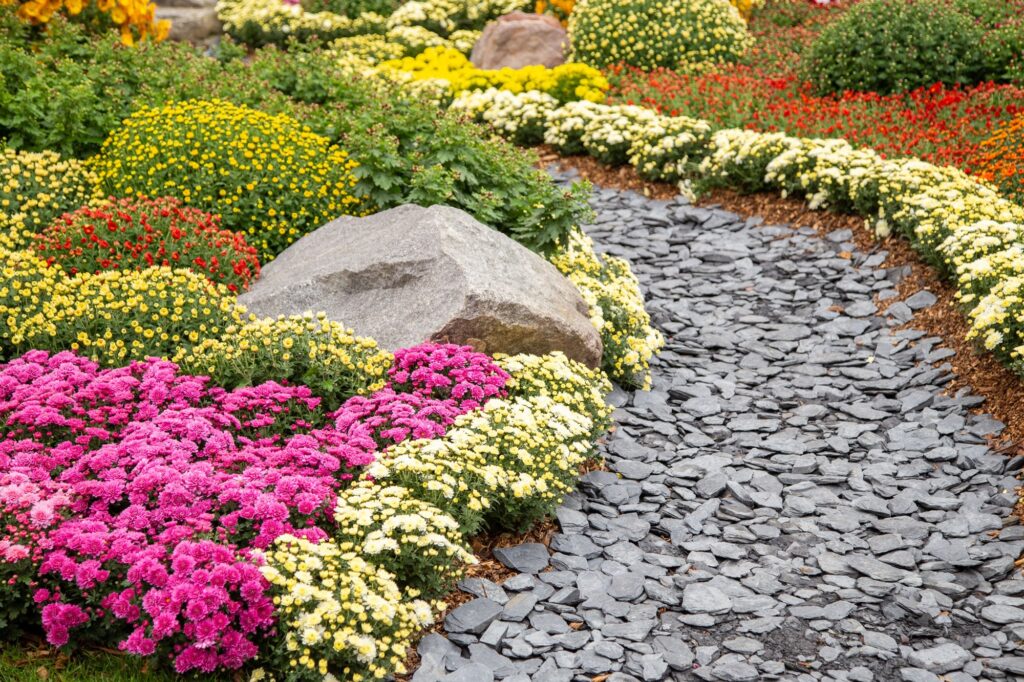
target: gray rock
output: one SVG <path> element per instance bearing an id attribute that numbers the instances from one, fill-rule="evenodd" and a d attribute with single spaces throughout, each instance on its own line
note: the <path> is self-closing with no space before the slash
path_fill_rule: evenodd
<path id="1" fill-rule="evenodd" d="M 495 548 L 492 553 L 495 559 L 505 566 L 520 573 L 538 573 L 546 569 L 549 564 L 549 554 L 547 548 L 541 543 L 525 543 L 516 546 Z"/>
<path id="2" fill-rule="evenodd" d="M 444 206 L 420 207 L 408 204 L 363 218 L 342 217 L 301 238 L 263 268 L 260 277 L 239 300 L 254 314 L 271 317 L 321 310 L 330 318 L 378 341 L 384 348 L 400 348 L 431 340 L 469 344 L 488 353 L 547 353 L 558 350 L 593 367 L 600 363 L 602 349 L 599 335 L 589 320 L 587 306 L 571 283 L 539 256 L 459 210 Z"/>
<path id="3" fill-rule="evenodd" d="M 477 598 L 457 607 L 447 615 L 444 622 L 445 628 L 448 632 L 480 634 L 502 613 L 502 606 L 492 600 L 484 598 Z"/>
<path id="4" fill-rule="evenodd" d="M 492 682 L 496 679 L 494 672 L 486 666 L 477 662 L 473 662 L 465 665 L 443 678 L 443 682 Z"/>
<path id="5" fill-rule="evenodd" d="M 713 614 L 729 611 L 732 607 L 732 601 L 730 597 L 714 586 L 702 583 L 691 583 L 684 588 L 682 600 L 683 609 L 688 612 L 700 614 L 704 613 Z"/>
<path id="6" fill-rule="evenodd" d="M 957 644 L 947 643 L 941 645 L 912 652 L 907 658 L 908 662 L 915 667 L 924 669 L 934 673 L 941 674 L 961 669 L 972 658 L 971 654 Z"/>
<path id="7" fill-rule="evenodd" d="M 568 40 L 565 29 L 554 17 L 520 12 L 512 12 L 488 24 L 475 44 L 470 57 L 472 63 L 479 68 L 488 70 L 506 68 L 518 69 L 530 65 L 557 66 L 564 63 Z"/>

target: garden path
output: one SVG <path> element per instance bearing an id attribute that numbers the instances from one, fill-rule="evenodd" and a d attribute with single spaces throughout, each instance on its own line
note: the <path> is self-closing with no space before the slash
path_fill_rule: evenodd
<path id="1" fill-rule="evenodd" d="M 591 472 L 557 515 L 560 526 L 549 547 L 525 545 L 498 555 L 505 562 L 524 571 L 499 587 L 476 578 L 461 585 L 477 597 L 448 616 L 445 637 L 430 634 L 419 646 L 423 662 L 413 680 L 537 682 L 664 680 L 818 680 L 944 682 L 1024 679 L 1024 657 L 1016 647 L 1024 635 L 1024 580 L 1013 564 L 1024 548 L 1024 528 L 1012 520 L 1017 461 L 989 449 L 986 437 L 1002 427 L 990 417 L 970 414 L 981 398 L 964 393 L 944 395 L 951 373 L 938 339 L 896 328 L 934 298 L 925 291 L 879 312 L 873 299 L 892 297 L 900 273 L 880 267 L 885 255 L 857 253 L 848 232 L 820 237 L 808 228 L 764 227 L 724 211 L 649 200 L 630 192 L 596 191 L 597 222 L 588 230 L 604 250 L 629 259 L 648 293 L 650 310 L 669 341 L 655 368 L 652 392 L 613 393 L 618 429 L 604 449 L 609 471 Z"/>

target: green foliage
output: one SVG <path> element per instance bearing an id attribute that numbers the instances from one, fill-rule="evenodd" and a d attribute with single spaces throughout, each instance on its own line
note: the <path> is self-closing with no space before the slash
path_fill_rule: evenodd
<path id="1" fill-rule="evenodd" d="M 619 62 L 649 70 L 657 67 L 680 68 L 691 70 L 703 68 L 707 65 L 737 62 L 753 42 L 739 11 L 726 0 L 640 0 L 629 2 L 617 0 L 582 0 L 574 8 L 568 27 L 574 60 L 602 68 Z"/>
<path id="2" fill-rule="evenodd" d="M 463 209 L 484 223 L 495 227 L 530 248 L 545 254 L 564 241 L 570 229 L 588 215 L 587 187 L 581 184 L 564 191 L 553 184 L 548 176 L 534 167 L 535 157 L 489 135 L 484 129 L 430 103 L 412 99 L 392 86 L 375 81 L 362 81 L 337 66 L 336 58 L 327 51 L 285 52 L 269 49 L 256 54 L 250 67 L 273 87 L 299 101 L 320 107 L 305 122 L 318 132 L 339 142 L 360 165 L 353 170 L 358 180 L 355 191 L 381 210 L 409 202 L 425 206 L 444 204 Z"/>
<path id="3" fill-rule="evenodd" d="M 182 99 L 223 96 L 240 103 L 260 103 L 260 109 L 277 112 L 286 107 L 283 98 L 265 90 L 262 84 L 246 75 L 241 62 L 224 66 L 195 52 L 189 45 L 168 41 L 161 43 L 145 42 L 133 48 L 125 47 L 115 33 L 92 39 L 79 27 L 55 15 L 44 38 L 27 43 L 24 31 L 0 24 L 0 134 L 10 147 L 35 151 L 52 149 L 66 156 L 83 157 L 96 153 L 108 133 L 140 106 L 155 106 Z"/>
<path id="4" fill-rule="evenodd" d="M 1020 0 L 866 0 L 851 8 L 845 15 L 822 30 L 804 58 L 802 69 L 805 76 L 819 92 L 874 91 L 883 94 L 905 91 L 938 83 L 953 84 L 1010 79 L 1024 44 L 1024 22 L 1019 18 Z"/>
<path id="5" fill-rule="evenodd" d="M 146 43 L 132 49 L 120 45 L 116 34 L 91 40 L 78 27 L 56 20 L 45 38 L 27 46 L 20 30 L 0 31 L 0 134 L 8 137 L 11 146 L 33 150 L 51 148 L 79 158 L 95 154 L 106 137 L 137 110 L 189 99 L 220 99 L 273 114 L 288 114 L 345 149 L 358 164 L 356 193 L 370 198 L 374 207 L 382 209 L 409 202 L 455 205 L 536 250 L 547 252 L 586 215 L 586 190 L 582 185 L 566 193 L 533 167 L 532 155 L 491 139 L 485 129 L 438 110 L 434 104 L 409 98 L 396 87 L 356 76 L 339 65 L 337 53 L 292 42 L 288 53 L 272 47 L 261 49 L 244 61 L 231 43 L 222 44 L 220 60 L 210 59 L 179 43 Z"/>

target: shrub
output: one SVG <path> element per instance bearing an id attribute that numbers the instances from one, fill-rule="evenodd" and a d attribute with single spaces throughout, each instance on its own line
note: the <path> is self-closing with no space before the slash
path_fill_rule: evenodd
<path id="1" fill-rule="evenodd" d="M 944 0 L 866 0 L 855 5 L 841 17 L 824 28 L 806 53 L 802 67 L 806 78 L 818 91 L 838 93 L 848 90 L 871 91 L 883 94 L 906 91 L 940 82 L 945 84 L 968 83 L 979 79 L 981 53 L 978 48 L 985 32 L 975 21 Z"/>
<path id="2" fill-rule="evenodd" d="M 708 65 L 735 62 L 744 54 L 753 41 L 738 10 L 726 0 L 641 0 L 623 3 L 616 0 L 580 0 L 569 19 L 569 35 L 574 60 L 601 68 L 620 62 L 645 69 L 652 69 L 659 66 L 684 69 L 703 68 Z"/>
<path id="3" fill-rule="evenodd" d="M 57 153 L 46 151 L 38 153 L 16 151 L 6 147 L 0 160 L 0 247 L 13 250 L 27 246 L 35 235 L 66 211 L 98 202 L 101 196 L 98 190 L 96 176 L 80 162 L 73 159 L 62 159 Z"/>
<path id="4" fill-rule="evenodd" d="M 83 273 L 68 278 L 58 267 L 46 267 L 41 261 L 21 258 L 9 260 L 0 280 L 0 318 L 6 326 L 1 337 L 5 347 L 17 353 L 31 349 L 54 350 L 74 349 L 106 366 L 120 365 L 127 361 L 149 357 L 169 357 L 182 348 L 189 348 L 203 339 L 222 335 L 230 325 L 237 324 L 239 312 L 233 295 L 222 285 L 217 285 L 191 270 L 153 267 L 138 271 L 108 271 L 97 274 Z"/>
<path id="5" fill-rule="evenodd" d="M 563 64 L 550 68 L 540 65 L 533 65 L 515 69 L 480 69 L 474 66 L 465 55 L 453 48 L 428 48 L 417 56 L 387 61 L 382 64 L 383 68 L 410 75 L 414 80 L 439 79 L 446 81 L 448 91 L 452 96 L 470 90 L 486 90 L 493 87 L 517 92 L 540 91 L 552 96 L 561 103 L 579 100 L 603 101 L 610 84 L 598 70 L 584 64 L 574 63 Z"/>
<path id="6" fill-rule="evenodd" d="M 273 319 L 254 319 L 245 323 L 228 327 L 223 338 L 208 338 L 189 349 L 182 349 L 173 358 L 187 373 L 209 375 L 218 385 L 228 388 L 259 384 L 271 380 L 308 386 L 327 411 L 335 410 L 346 400 L 354 395 L 372 392 L 384 387 L 385 374 L 392 362 L 392 355 L 379 347 L 373 339 L 355 336 L 351 330 L 329 320 L 322 313 L 315 317 L 311 314 Z"/>
<path id="7" fill-rule="evenodd" d="M 70 274 L 111 270 L 140 269 L 153 266 L 186 267 L 207 277 L 213 282 L 223 284 L 234 293 L 248 289 L 250 281 L 259 274 L 259 264 L 255 249 L 249 246 L 241 234 L 219 228 L 220 217 L 182 205 L 176 198 L 145 199 L 116 199 L 102 208 L 83 208 L 64 215 L 44 231 L 35 241 L 35 250 L 49 263 L 57 263 Z"/>
<path id="8" fill-rule="evenodd" d="M 1006 122 L 994 131 L 992 135 L 981 143 L 978 159 L 974 159 L 975 175 L 996 185 L 1006 194 L 1019 203 L 1024 204 L 1024 114 L 1020 114 Z"/>
<path id="9" fill-rule="evenodd" d="M 268 670 L 258 669 L 252 680 L 273 679 L 276 671 L 287 671 L 288 679 L 322 679 L 330 671 L 341 680 L 377 680 L 406 672 L 404 665 L 407 650 L 416 636 L 434 621 L 433 607 L 424 601 L 410 599 L 399 589 L 392 574 L 370 563 L 353 551 L 345 551 L 334 541 L 314 542 L 286 535 L 279 538 L 272 549 L 266 553 L 266 564 L 261 570 L 278 605 L 278 624 L 284 635 L 262 655 Z"/>
<path id="10" fill-rule="evenodd" d="M 355 164 L 346 153 L 286 115 L 271 115 L 221 100 L 192 100 L 156 108 L 143 108 L 128 118 L 105 142 L 93 165 L 106 191 L 116 195 L 176 196 L 189 205 L 221 214 L 226 228 L 247 233 L 266 263 L 295 240 L 340 215 L 361 213 L 361 199 L 353 193 Z"/>
<path id="11" fill-rule="evenodd" d="M 340 64 L 339 54 L 332 50 L 294 49 L 288 53 L 269 47 L 257 52 L 248 61 L 234 60 L 225 64 L 200 56 L 187 46 L 175 43 L 146 44 L 129 50 L 106 38 L 88 42 L 78 29 L 62 21 L 31 49 L 14 39 L 0 41 L 0 133 L 19 146 L 34 149 L 55 148 L 80 157 L 94 154 L 108 135 L 139 106 L 157 107 L 180 100 L 218 98 L 273 114 L 288 114 L 346 149 L 358 161 L 356 193 L 382 209 L 405 203 L 446 204 L 461 208 L 480 220 L 534 248 L 549 250 L 588 214 L 583 184 L 568 192 L 556 188 L 547 175 L 534 168 L 532 156 L 505 144 L 492 142 L 484 129 L 408 95 L 396 87 L 354 75 Z M 224 215 L 224 226 L 241 232 L 229 213 L 191 201 L 190 205 Z M 75 200 L 37 226 L 40 230 L 62 211 L 75 209 L 88 202 Z M 175 192 L 135 189 L 152 197 Z M 170 168 L 160 174 L 176 175 Z"/>
<path id="12" fill-rule="evenodd" d="M 383 487 L 365 480 L 343 491 L 339 495 L 334 517 L 339 527 L 334 537 L 346 551 L 352 551 L 392 573 L 400 584 L 428 597 L 439 596 L 450 590 L 461 575 L 465 564 L 477 563 L 465 544 L 456 521 L 431 504 L 417 500 L 402 486 Z"/>
<path id="13" fill-rule="evenodd" d="M 551 257 L 551 261 L 560 272 L 576 286 L 589 307 L 592 322 L 601 334 L 603 346 L 602 367 L 612 379 L 626 386 L 650 388 L 650 361 L 664 346 L 664 337 L 651 323 L 637 279 L 623 259 L 605 254 L 600 256 L 595 253 L 592 240 L 577 228 L 571 235 L 567 246 Z"/>
<path id="14" fill-rule="evenodd" d="M 371 13 L 384 16 L 390 15 L 400 4 L 398 0 L 300 0 L 301 7 L 308 12 L 328 12 L 353 19 L 357 19 L 364 14 Z"/>

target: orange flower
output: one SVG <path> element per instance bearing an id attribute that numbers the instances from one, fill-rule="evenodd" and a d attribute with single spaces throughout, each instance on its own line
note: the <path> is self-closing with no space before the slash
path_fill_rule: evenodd
<path id="1" fill-rule="evenodd" d="M 154 21 L 155 6 L 146 0 L 95 0 L 97 9 L 102 13 L 109 14 L 111 19 L 118 26 L 123 44 L 131 46 L 139 40 L 150 38 L 155 41 L 162 41 L 168 34 L 170 26 L 169 21 L 163 20 L 158 22 Z M 80 15 L 91 0 L 26 0 L 20 4 L 17 10 L 17 16 L 24 21 L 36 25 L 46 24 L 54 14 L 63 10 L 70 16 Z M 0 5 L 15 5 L 17 0 L 0 0 Z"/>

